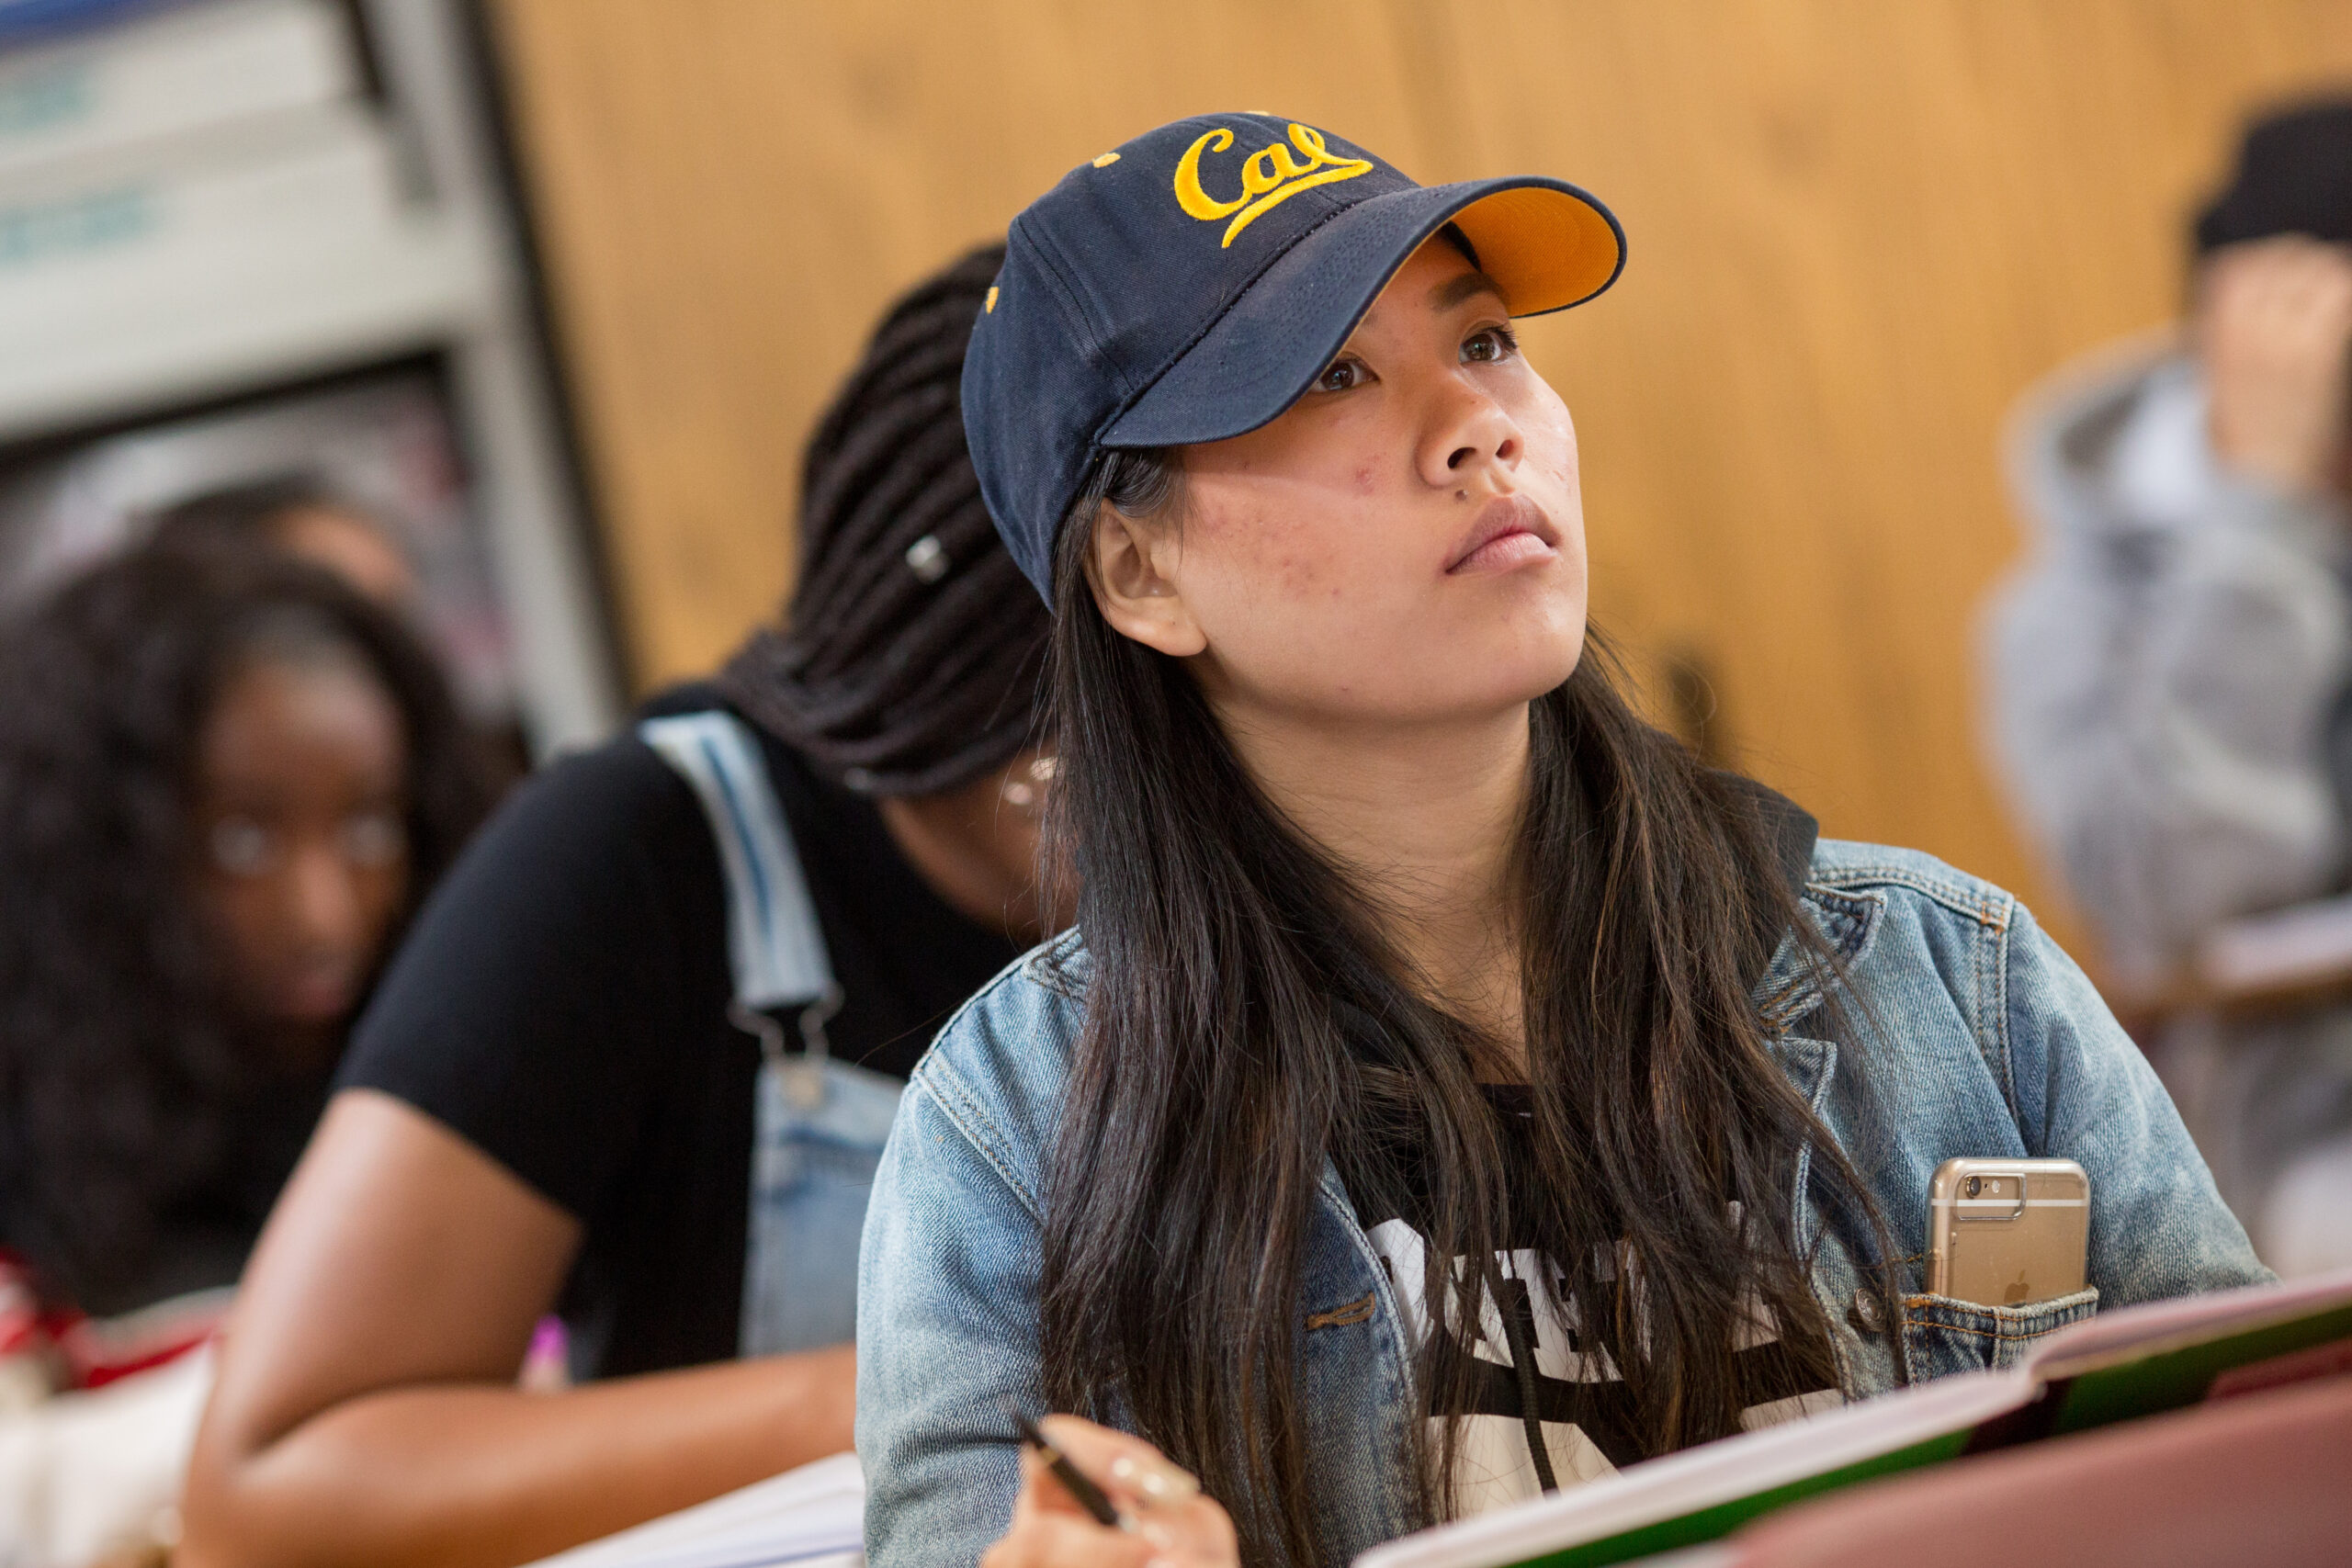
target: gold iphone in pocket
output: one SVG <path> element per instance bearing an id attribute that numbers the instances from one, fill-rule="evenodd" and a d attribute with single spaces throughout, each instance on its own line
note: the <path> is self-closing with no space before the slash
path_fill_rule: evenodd
<path id="1" fill-rule="evenodd" d="M 1932 1177 L 1930 1195 L 1931 1233 L 1928 1278 L 1928 1292 L 1982 1305 L 2017 1307 L 2079 1292 L 2086 1285 L 2088 1179 L 2078 1163 L 2055 1159 L 1953 1158 L 1942 1163 Z"/>

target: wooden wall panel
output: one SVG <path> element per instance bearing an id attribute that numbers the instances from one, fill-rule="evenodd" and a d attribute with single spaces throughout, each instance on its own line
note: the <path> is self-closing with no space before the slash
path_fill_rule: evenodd
<path id="1" fill-rule="evenodd" d="M 1566 175 L 1602 194 L 1628 223 L 1633 262 L 1620 288 L 1595 307 L 1532 325 L 1530 348 L 1578 416 L 1596 565 L 1595 608 L 1653 687 L 1668 653 L 1710 673 L 1732 752 L 1817 809 L 1830 831 L 1920 845 L 2049 903 L 1979 761 L 1972 643 L 1977 605 L 2017 547 L 1996 458 L 2003 414 L 2019 389 L 2068 355 L 2167 318 L 2179 297 L 2182 215 L 2221 167 L 2244 107 L 2285 90 L 2352 75 L 2352 6 L 2324 0 L 1438 0 L 1157 3 L 1153 0 L 874 0 L 854 6 L 766 0 L 494 0 L 611 533 L 631 648 L 648 682 L 707 667 L 785 588 L 797 444 L 887 298 L 1007 218 L 1067 168 L 1152 122 L 1219 106 L 1288 111 L 1364 141 L 1428 181 L 1525 169 Z"/>

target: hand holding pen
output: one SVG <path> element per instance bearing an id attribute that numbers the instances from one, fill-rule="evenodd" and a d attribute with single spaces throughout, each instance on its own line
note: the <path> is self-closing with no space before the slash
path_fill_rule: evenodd
<path id="1" fill-rule="evenodd" d="M 1202 1494 L 1194 1478 L 1140 1439 L 1071 1416 L 1054 1416 L 1028 1430 L 1022 1455 L 1023 1481 L 1007 1533 L 981 1558 L 987 1568 L 1238 1568 L 1232 1524 L 1220 1506 Z"/>

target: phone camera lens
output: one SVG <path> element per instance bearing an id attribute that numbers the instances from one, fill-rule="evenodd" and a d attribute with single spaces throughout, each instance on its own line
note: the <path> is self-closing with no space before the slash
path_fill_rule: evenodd
<path id="1" fill-rule="evenodd" d="M 1978 1196 L 1982 1189 L 1982 1181 L 1980 1178 L 1973 1176 L 1966 1180 L 1965 1191 L 1968 1197 L 1974 1198 Z"/>

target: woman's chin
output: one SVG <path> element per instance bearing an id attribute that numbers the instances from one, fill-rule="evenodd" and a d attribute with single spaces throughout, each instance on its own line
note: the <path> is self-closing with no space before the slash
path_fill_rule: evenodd
<path id="1" fill-rule="evenodd" d="M 1432 726 L 1477 728 L 1515 719 L 1532 704 L 1568 681 L 1577 667 L 1576 656 L 1557 660 L 1494 665 L 1441 684 L 1419 681 L 1408 687 L 1385 691 L 1359 688 L 1349 702 L 1332 705 L 1331 717 L 1357 728 L 1391 725 L 1403 728 L 1421 728 Z"/>
<path id="2" fill-rule="evenodd" d="M 318 979 L 283 987 L 272 998 L 268 1010 L 277 1024 L 295 1030 L 328 1029 L 339 1026 L 349 1019 L 358 1001 L 358 987 L 350 981 Z"/>
<path id="3" fill-rule="evenodd" d="M 1498 628 L 1502 635 L 1487 637 L 1455 661 L 1466 698 L 1498 706 L 1531 702 L 1566 682 L 1577 669 L 1585 651 L 1585 622 L 1580 613 L 1572 616 L 1531 616 Z"/>

